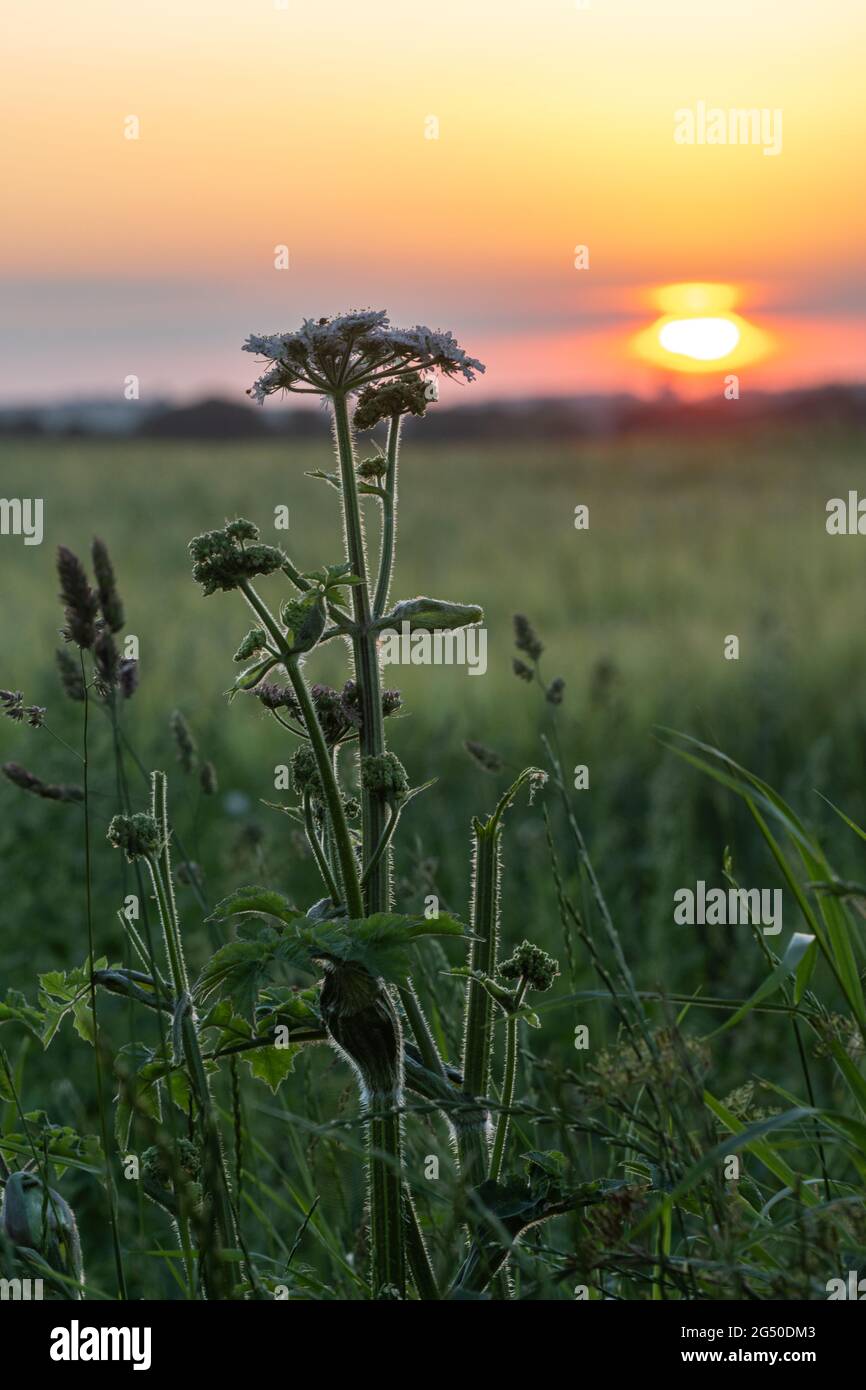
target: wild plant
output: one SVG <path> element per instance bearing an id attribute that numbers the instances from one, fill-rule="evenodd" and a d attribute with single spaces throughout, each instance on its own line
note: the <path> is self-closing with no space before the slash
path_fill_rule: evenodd
<path id="1" fill-rule="evenodd" d="M 343 554 L 302 570 L 280 547 L 264 542 L 255 523 L 239 517 L 190 541 L 193 575 L 205 595 L 236 591 L 254 616 L 233 657 L 242 668 L 229 694 L 254 697 L 295 745 L 290 759 L 296 803 L 281 807 L 303 830 L 321 880 L 322 897 L 303 910 L 270 886 L 242 886 L 225 897 L 208 916 L 208 925 L 233 934 L 191 980 L 175 890 L 167 778 L 155 770 L 144 808 L 126 793 L 106 833 L 144 881 L 160 930 L 160 942 L 121 912 L 129 959 L 120 965 L 97 959 L 91 938 L 87 964 L 61 986 L 79 1021 L 89 991 L 90 1041 L 98 1041 L 95 992 L 100 987 L 150 1011 L 160 1027 L 156 1048 L 132 1047 L 114 1061 L 121 1154 L 135 1131 L 152 1141 L 141 1157 L 143 1191 L 172 1217 L 192 1296 L 261 1295 L 265 1286 L 243 1238 L 238 1183 L 231 1182 L 213 1087 L 221 1062 L 232 1067 L 238 1051 L 260 1053 L 259 1073 L 276 1089 L 302 1047 L 328 1043 L 354 1074 L 367 1137 L 365 1164 L 370 1234 L 368 1296 L 378 1299 L 480 1296 L 496 1278 L 499 1293 L 509 1292 L 499 1272 L 523 1231 L 595 1198 L 588 1189 L 572 1190 L 560 1164 L 535 1156 L 524 1175 L 515 1165 L 510 1118 L 518 1068 L 518 1029 L 539 1023 L 528 996 L 551 988 L 558 964 L 528 940 L 501 960 L 502 837 L 506 812 L 524 788 L 534 797 L 546 776 L 532 766 L 519 773 L 488 815 L 472 820 L 472 890 L 468 924 L 434 907 L 395 903 L 392 864 L 396 831 L 411 802 L 431 785 L 415 786 L 386 739 L 386 720 L 402 706 L 398 691 L 382 688 L 379 643 L 383 631 L 446 635 L 484 621 L 479 605 L 423 596 L 392 602 L 401 432 L 405 416 L 423 417 L 435 397 L 438 373 L 471 381 L 484 368 L 447 333 L 393 329 L 383 313 L 364 312 L 304 324 L 297 333 L 250 339 L 246 347 L 270 363 L 250 394 L 260 401 L 279 391 L 320 395 L 332 421 L 336 470 L 321 477 L 340 498 Z M 407 1090 L 444 1116 L 452 1135 L 466 1248 L 451 1270 L 435 1271 L 416 1210 L 402 1142 Z M 93 693 L 109 703 L 114 729 L 121 669 L 111 661 L 111 637 L 123 620 L 103 546 L 94 590 L 70 551 L 59 559 L 69 638 L 80 648 L 75 670 L 64 651 L 61 670 L 68 693 L 88 706 Z M 412 977 L 413 951 L 433 936 L 469 944 L 469 961 L 448 972 L 465 985 L 462 1059 L 444 1057 Z M 333 641 L 346 644 L 351 670 L 341 690 L 310 682 L 306 670 L 315 653 Z M 183 766 L 193 766 L 196 749 L 178 712 L 171 725 Z M 357 459 L 355 433 L 381 426 L 386 436 L 368 458 Z M 364 505 L 378 509 L 378 556 L 371 566 L 364 526 Z M 505 1032 L 502 1081 L 492 1084 L 497 1019 Z M 308 974 L 314 984 L 302 990 L 279 983 L 286 970 Z M 264 581 L 289 583 L 289 594 L 269 596 Z M 16 692 L 9 694 L 15 718 L 26 709 Z M 181 1107 L 186 1135 L 170 1119 Z"/>

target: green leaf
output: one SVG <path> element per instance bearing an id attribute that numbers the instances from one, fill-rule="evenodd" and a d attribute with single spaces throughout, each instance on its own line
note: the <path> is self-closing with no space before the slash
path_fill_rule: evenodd
<path id="1" fill-rule="evenodd" d="M 4 1001 L 0 1001 L 0 1024 L 15 1022 L 19 1023 L 35 1038 L 41 1041 L 44 1028 L 44 1013 L 29 1003 L 23 994 L 16 990 L 9 988 Z"/>
<path id="2" fill-rule="evenodd" d="M 137 1041 L 123 1045 L 114 1057 L 114 1069 L 118 1082 L 115 1115 L 115 1135 L 119 1150 L 124 1153 L 128 1150 L 135 1112 L 142 1112 L 157 1120 L 161 1118 L 160 1098 L 151 1078 L 147 1076 L 145 1070 L 153 1061 L 153 1051 Z"/>
<path id="3" fill-rule="evenodd" d="M 301 1045 L 290 1045 L 286 1047 L 278 1047 L 274 1045 L 264 1046 L 243 1054 L 243 1058 L 248 1065 L 253 1076 L 265 1083 L 275 1095 L 284 1079 L 293 1071 L 295 1058 L 302 1050 Z"/>
<path id="4" fill-rule="evenodd" d="M 42 1044 L 44 1048 L 48 1048 L 67 1014 L 74 1014 L 76 1030 L 88 1041 L 92 1043 L 92 1018 L 88 1024 L 85 1014 L 85 1007 L 89 1013 L 90 981 L 89 961 L 67 972 L 57 971 L 47 972 L 39 976 L 39 1003 L 43 1010 Z M 94 971 L 104 970 L 108 964 L 108 957 L 101 957 L 94 965 Z"/>
<path id="5" fill-rule="evenodd" d="M 445 913 L 433 920 L 420 915 L 379 913 L 367 918 L 315 923 L 302 931 L 294 942 L 288 937 L 282 938 L 278 950 L 279 957 L 300 965 L 304 957 L 313 962 L 324 958 L 361 964 L 372 974 L 396 983 L 403 983 L 412 970 L 411 948 L 426 936 L 448 936 L 469 939 L 471 935 L 463 924 Z"/>
<path id="6" fill-rule="evenodd" d="M 196 987 L 196 997 L 203 1003 L 215 994 L 230 995 L 236 1010 L 241 1016 L 253 1021 L 259 992 L 266 980 L 281 938 L 272 940 L 237 941 L 220 948 L 205 966 Z"/>
<path id="7" fill-rule="evenodd" d="M 0 1137 L 0 1154 L 12 1168 L 20 1167 L 22 1161 L 32 1159 L 34 1147 L 40 1155 L 47 1153 L 48 1159 L 54 1166 L 59 1179 L 68 1167 L 87 1172 L 101 1172 L 101 1145 L 98 1136 L 80 1134 L 70 1126 L 63 1126 L 52 1124 L 43 1110 L 25 1114 L 27 1133 L 13 1132 Z"/>
<path id="8" fill-rule="evenodd" d="M 76 1000 L 72 1007 L 72 1013 L 75 1030 L 82 1039 L 92 1045 L 95 1041 L 94 1019 L 90 991 L 87 995 Z"/>
<path id="9" fill-rule="evenodd" d="M 219 902 L 206 921 L 219 923 L 227 921 L 234 916 L 252 914 L 271 916 L 284 923 L 292 922 L 303 915 L 284 895 L 276 891 L 257 886 L 251 886 L 238 889 Z"/>
<path id="10" fill-rule="evenodd" d="M 568 1163 L 564 1154 L 559 1150 L 543 1151 L 530 1150 L 522 1154 L 521 1158 L 525 1161 L 528 1174 L 533 1167 L 541 1168 L 548 1176 L 560 1181 L 565 1175 L 568 1168 Z"/>
<path id="11" fill-rule="evenodd" d="M 822 954 L 829 965 L 856 1018 L 862 1034 L 866 1041 L 866 1005 L 852 944 L 850 922 L 837 898 L 819 897 L 820 916 L 813 911 L 778 842 L 765 821 L 759 806 L 781 823 L 797 850 L 811 881 L 832 882 L 834 875 L 820 846 L 811 838 L 794 812 L 770 786 L 716 748 L 673 730 L 665 730 L 708 756 L 713 762 L 671 744 L 663 744 L 671 751 L 741 797 L 755 820 Z M 801 998 L 814 968 L 815 954 L 809 951 L 803 957 L 798 973 L 796 997 Z"/>

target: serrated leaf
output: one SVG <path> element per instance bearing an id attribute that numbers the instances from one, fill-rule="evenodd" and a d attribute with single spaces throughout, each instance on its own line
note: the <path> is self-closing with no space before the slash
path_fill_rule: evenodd
<path id="1" fill-rule="evenodd" d="M 90 981 L 90 964 L 86 963 L 67 972 L 57 971 L 46 972 L 38 977 L 40 986 L 39 1003 L 43 1010 L 43 1025 L 41 1039 L 44 1048 L 48 1048 L 67 1014 L 74 1013 L 77 1032 L 88 1041 L 92 1042 L 92 1028 L 87 1025 L 81 1004 L 85 1000 L 89 1011 Z M 105 970 L 108 964 L 108 957 L 102 957 L 94 964 L 94 971 Z"/>
<path id="2" fill-rule="evenodd" d="M 87 995 L 76 1000 L 72 1007 L 72 1012 L 75 1030 L 82 1039 L 93 1046 L 95 1039 L 94 1018 L 89 990 Z"/>
<path id="3" fill-rule="evenodd" d="M 293 1071 L 295 1058 L 301 1050 L 301 1045 L 290 1045 L 286 1047 L 278 1047 L 274 1045 L 265 1046 L 245 1053 L 243 1059 L 248 1065 L 253 1076 L 265 1083 L 270 1089 L 275 1094 L 286 1077 Z"/>
<path id="4" fill-rule="evenodd" d="M 254 914 L 274 917 L 284 923 L 292 922 L 303 915 L 285 896 L 277 891 L 258 886 L 240 887 L 218 903 L 206 921 L 219 923 L 224 922 L 233 916 Z"/>
<path id="5" fill-rule="evenodd" d="M 403 983 L 412 969 L 411 948 L 426 936 L 448 936 L 470 938 L 470 934 L 462 923 L 447 914 L 440 914 L 437 919 L 428 919 L 422 915 L 379 913 L 364 919 L 350 919 L 339 922 L 320 922 L 299 932 L 298 938 L 284 937 L 279 944 L 278 953 L 281 958 L 300 965 L 304 955 L 311 961 L 326 959 L 357 963 L 365 967 L 371 974 L 395 983 Z"/>
<path id="6" fill-rule="evenodd" d="M 272 940 L 237 941 L 220 948 L 205 966 L 196 987 L 197 998 L 204 1002 L 217 993 L 230 996 L 236 1010 L 241 1016 L 250 1020 L 254 1019 L 259 990 L 263 987 L 282 937 Z"/>
<path id="7" fill-rule="evenodd" d="M 7 991 L 5 1000 L 0 1001 L 0 1024 L 15 1022 L 19 1023 L 24 1027 L 36 1038 L 41 1040 L 44 1024 L 44 1012 L 29 1003 L 23 994 L 16 990 L 11 989 Z"/>

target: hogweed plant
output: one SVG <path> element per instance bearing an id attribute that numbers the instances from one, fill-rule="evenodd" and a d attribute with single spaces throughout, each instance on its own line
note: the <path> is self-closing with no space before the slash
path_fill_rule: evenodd
<path id="1" fill-rule="evenodd" d="M 270 363 L 250 393 L 260 402 L 278 391 L 318 394 L 326 404 L 333 424 L 336 472 L 321 475 L 340 495 L 344 555 L 305 573 L 279 548 L 261 543 L 255 524 L 241 519 L 192 540 L 193 575 L 205 592 L 238 590 L 256 621 L 237 649 L 236 661 L 250 661 L 234 688 L 253 693 L 299 741 L 291 760 L 298 815 L 321 877 L 324 896 L 303 915 L 262 889 L 244 889 L 217 908 L 221 919 L 265 911 L 280 924 L 218 954 L 202 974 L 202 996 L 230 995 L 236 978 L 273 957 L 324 971 L 317 1002 L 322 1032 L 355 1073 L 368 1130 L 367 1180 L 371 1235 L 370 1287 L 373 1298 L 405 1298 L 409 1281 L 419 1296 L 429 1297 L 437 1286 L 403 1169 L 402 1130 L 406 1048 L 412 1048 L 414 1086 L 440 1101 L 453 1128 L 465 1185 L 472 1190 L 490 1176 L 489 1117 L 484 1103 L 489 1079 L 494 1004 L 504 1007 L 494 979 L 497 966 L 501 819 L 520 786 L 541 776 L 532 769 L 521 775 L 488 821 L 474 824 L 475 860 L 471 932 L 448 914 L 396 913 L 392 883 L 392 844 L 404 809 L 425 787 L 413 787 L 401 762 L 387 746 L 385 718 L 399 707 L 399 694 L 382 689 L 378 645 L 380 633 L 408 623 L 409 632 L 450 631 L 482 620 L 482 609 L 472 604 L 422 597 L 390 603 L 397 530 L 398 464 L 403 417 L 424 415 L 435 394 L 436 373 L 472 380 L 484 367 L 464 352 L 450 334 L 394 329 L 383 312 L 365 312 L 307 322 L 296 333 L 251 337 L 245 347 Z M 431 934 L 471 938 L 462 1083 L 450 1076 L 407 968 L 407 948 Z M 305 666 L 314 650 L 339 638 L 350 648 L 352 675 L 341 693 L 308 683 Z M 384 450 L 358 462 L 352 429 L 370 431 L 380 424 L 387 428 Z M 369 498 L 380 509 L 379 558 L 372 568 L 365 538 L 363 503 Z M 292 586 L 295 595 L 268 603 L 256 582 L 278 574 Z M 347 742 L 355 745 L 354 766 L 347 767 L 340 753 Z M 356 786 L 360 793 L 360 831 L 352 828 Z"/>
<path id="2" fill-rule="evenodd" d="M 290 761 L 295 803 L 279 806 L 303 832 L 321 881 L 321 896 L 304 910 L 268 885 L 241 886 L 205 917 L 210 930 L 229 934 L 193 980 L 189 972 L 171 850 L 180 843 L 170 818 L 167 776 L 153 771 L 146 805 L 136 804 L 126 781 L 127 754 L 139 765 L 118 720 L 119 702 L 134 690 L 136 671 L 120 658 L 113 639 L 125 620 L 105 546 L 94 543 L 95 588 L 75 555 L 63 548 L 59 560 L 67 639 L 80 655 L 57 654 L 64 691 L 84 706 L 84 787 L 56 786 L 13 764 L 3 770 L 20 788 L 52 800 L 83 803 L 88 871 L 89 958 L 80 970 L 43 978 L 38 1010 L 17 999 L 5 1012 L 49 1044 L 62 1017 L 72 1012 L 79 1032 L 94 1044 L 99 1079 L 104 1053 L 95 1000 L 100 988 L 155 1017 L 160 1039 L 154 1048 L 134 1041 L 112 1059 L 117 1085 L 115 1139 L 126 1163 L 134 1133 L 149 1142 L 135 1159 L 144 1195 L 171 1216 L 190 1297 L 266 1296 L 267 1287 L 243 1236 L 240 1102 L 236 1064 L 238 1052 L 275 1091 L 304 1047 L 328 1043 L 354 1076 L 366 1132 L 365 1170 L 369 1224 L 367 1296 L 382 1300 L 510 1293 L 501 1268 L 523 1232 L 549 1217 L 597 1199 L 597 1192 L 570 1190 L 557 1164 L 530 1155 L 528 1175 L 514 1167 L 510 1117 L 518 1068 L 520 1023 L 540 1025 L 526 995 L 551 987 L 558 964 L 528 940 L 500 961 L 503 822 L 509 807 L 524 789 L 532 798 L 547 778 L 537 767 L 520 771 L 489 814 L 472 821 L 472 889 L 468 925 L 439 908 L 411 911 L 394 899 L 393 854 L 396 833 L 409 804 L 432 784 L 416 786 L 386 740 L 386 721 L 402 707 L 399 691 L 382 688 L 379 637 L 388 629 L 430 636 L 479 625 L 484 614 L 477 604 L 422 596 L 393 602 L 401 428 L 406 415 L 425 416 L 441 374 L 471 382 L 484 368 L 447 333 L 394 329 L 383 312 L 364 312 L 304 323 L 297 333 L 250 338 L 245 347 L 269 363 L 250 393 L 260 402 L 280 391 L 320 396 L 334 428 L 335 471 L 313 473 L 339 495 L 343 551 L 304 571 L 279 547 L 264 542 L 255 523 L 240 517 L 191 540 L 192 575 L 206 596 L 234 592 L 247 606 L 253 622 L 233 653 L 240 670 L 228 695 L 254 697 L 293 744 Z M 146 908 L 141 919 L 121 911 L 126 954 L 122 964 L 96 957 L 90 896 L 90 820 L 86 715 L 95 699 L 106 709 L 112 725 L 120 809 L 107 827 L 107 839 L 135 872 Z M 452 1139 L 464 1246 L 449 1272 L 435 1271 L 415 1204 L 418 1181 L 407 1169 L 403 1150 L 409 1091 L 422 1112 L 442 1114 Z M 447 1059 L 430 1023 L 413 979 L 414 949 L 432 936 L 467 943 L 469 963 L 439 973 L 465 982 L 462 1059 Z M 351 667 L 341 690 L 309 681 L 308 665 L 318 650 L 335 641 L 346 646 Z M 33 1148 L 40 1191 L 46 1194 L 58 1145 L 21 1112 L 21 1149 Z M 232 1178 L 214 1088 L 221 1065 L 231 1070 L 236 1159 Z M 169 721 L 179 760 L 186 773 L 199 766 L 195 740 L 181 712 Z M 0 694 L 8 718 L 47 728 L 44 710 L 12 691 Z M 386 438 L 367 458 L 356 458 L 356 434 L 383 426 Z M 372 564 L 365 533 L 364 507 L 379 509 L 378 554 Z M 493 1078 L 496 1030 L 504 1031 L 503 1076 Z M 302 990 L 279 983 L 287 969 L 313 981 Z M 108 1188 L 113 1190 L 106 1129 L 100 1137 Z M 6 1233 L 22 1254 L 16 1206 Z M 184 856 L 185 876 L 204 902 L 200 879 Z M 208 763 L 200 785 L 213 791 L 216 775 Z M 17 1202 L 20 1179 L 10 1172 L 6 1186 Z"/>

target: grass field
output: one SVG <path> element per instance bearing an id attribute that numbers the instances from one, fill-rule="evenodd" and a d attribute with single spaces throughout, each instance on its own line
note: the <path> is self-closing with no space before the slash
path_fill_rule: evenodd
<path id="1" fill-rule="evenodd" d="M 426 594 L 484 606 L 489 668 L 483 679 L 449 668 L 388 670 L 385 681 L 403 690 L 405 713 L 389 734 L 414 783 L 439 780 L 406 814 L 396 874 L 401 902 L 417 909 L 432 884 L 450 910 L 467 914 L 469 819 L 490 809 L 503 782 L 482 774 L 462 750 L 463 739 L 478 739 L 518 766 L 541 760 L 539 737 L 552 711 L 511 673 L 513 612 L 528 613 L 545 641 L 544 672 L 567 681 L 557 726 L 566 765 L 587 764 L 591 785 L 572 799 L 638 988 L 745 998 L 767 971 L 748 928 L 675 928 L 671 895 L 700 878 L 719 883 L 726 846 L 739 882 L 779 886 L 778 870 L 751 820 L 734 798 L 662 748 L 657 726 L 674 727 L 713 743 L 776 787 L 823 841 L 837 873 L 862 880 L 860 843 L 816 794 L 817 788 L 860 824 L 866 821 L 866 564 L 863 538 L 826 535 L 826 501 L 858 487 L 864 474 L 862 437 L 825 430 L 762 434 L 717 442 L 652 439 L 551 446 L 429 449 L 410 440 L 402 469 L 395 598 Z M 230 656 L 246 627 L 242 606 L 221 595 L 204 600 L 189 576 L 188 539 L 234 515 L 249 516 L 304 569 L 335 562 L 336 493 L 303 472 L 331 466 L 327 444 L 318 449 L 72 441 L 6 446 L 4 495 L 43 497 L 46 531 L 41 548 L 1 537 L 0 683 L 47 707 L 50 728 L 75 744 L 81 709 L 62 700 L 51 660 L 59 626 L 53 549 L 62 542 L 84 555 L 94 532 L 106 539 L 141 656 L 141 687 L 123 715 L 141 763 L 169 771 L 177 831 L 204 873 L 204 894 L 211 905 L 239 882 L 264 880 L 305 902 L 314 894 L 314 871 L 288 821 L 261 803 L 274 800 L 274 766 L 287 761 L 291 743 L 251 699 L 224 700 L 234 673 Z M 326 1273 L 340 1297 L 352 1297 L 355 1265 L 345 1232 L 356 1228 L 361 1187 L 351 1153 L 291 1117 L 323 1118 L 353 1105 L 328 1055 L 302 1061 L 275 1098 L 256 1083 L 243 1100 L 254 1140 L 245 1156 L 269 1256 L 284 1256 L 316 1195 L 321 1207 L 299 1255 L 311 1297 Z M 0 790 L 2 984 L 31 993 L 36 972 L 78 964 L 85 958 L 81 839 L 67 835 L 69 809 L 34 801 L 4 783 Z M 563 959 L 563 941 L 540 810 L 523 805 L 508 820 L 502 929 L 507 943 L 528 935 Z M 66 1037 L 43 1057 L 26 1041 L 9 1044 L 25 1106 L 92 1133 L 95 1127 L 90 1049 Z M 559 980 L 536 1051 L 540 1070 L 525 1095 L 543 1092 L 545 1069 L 557 1068 L 568 1106 L 581 1107 L 573 1028 L 589 1021 L 596 1046 L 616 1047 L 617 1019 L 604 1005 L 556 1000 L 595 983 L 578 941 L 575 977 Z M 720 1097 L 758 1075 L 794 1092 L 803 1084 L 797 1052 L 767 1016 L 754 1014 L 711 1055 L 708 1085 Z M 119 952 L 120 869 L 100 829 L 116 808 L 109 731 L 96 726 L 92 739 L 98 949 L 113 957 Z M 0 754 L 57 781 L 75 779 L 74 760 L 48 734 L 2 722 Z M 110 1286 L 110 1254 L 96 1182 L 83 1172 L 69 1179 L 94 1282 Z M 167 719 L 180 708 L 219 775 L 219 797 L 204 799 L 176 766 Z M 150 1258 L 136 1271 L 136 1297 L 172 1295 L 171 1261 Z M 209 939 L 188 889 L 181 905 L 191 957 L 200 964 Z M 130 1249 L 154 1248 L 142 1207 L 125 1231 Z M 580 1163 L 618 1171 L 613 1151 L 588 1142 Z M 416 1151 L 448 1153 L 447 1137 L 429 1120 Z M 526 1296 L 569 1296 L 552 1274 L 535 1285 L 524 1271 Z M 814 1079 L 818 1100 L 838 1099 L 828 1064 L 817 1062 Z M 315 679 L 341 679 L 335 652 L 310 662 Z M 567 887 L 585 902 L 585 888 L 563 849 Z M 452 1059 L 460 1048 L 443 1005 L 440 1027 Z M 820 965 L 817 976 L 833 1010 L 840 1006 L 834 983 Z M 272 532 L 273 508 L 290 507 L 289 533 Z M 454 986 L 433 967 L 426 982 L 447 997 Z M 123 1042 L 126 1013 L 118 1003 L 111 1024 L 115 1042 Z M 799 924 L 791 894 L 787 895 L 784 940 Z M 589 530 L 574 530 L 576 505 L 590 506 Z M 567 1252 L 576 1235 L 566 1224 L 552 1243 Z M 739 637 L 739 661 L 724 660 L 724 640 Z M 6 1131 L 14 1126 L 14 1106 L 0 1102 Z M 527 1122 L 526 1148 L 541 1146 Z M 431 1222 L 448 1231 L 433 1201 Z"/>

